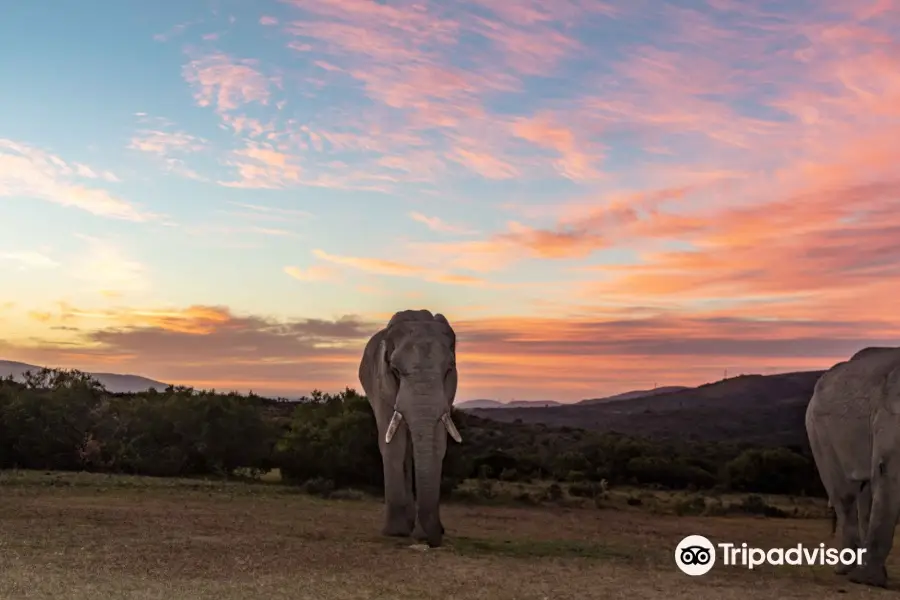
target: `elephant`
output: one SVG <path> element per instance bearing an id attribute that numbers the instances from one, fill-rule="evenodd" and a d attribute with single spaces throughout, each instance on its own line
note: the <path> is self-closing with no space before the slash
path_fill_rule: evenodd
<path id="1" fill-rule="evenodd" d="M 805 415 L 805 424 L 815 464 L 836 516 L 833 528 L 843 548 L 864 550 L 862 565 L 837 565 L 836 573 L 848 576 L 848 581 L 878 587 L 887 587 L 886 559 L 892 547 L 894 532 L 900 513 L 900 348 L 870 347 L 857 352 L 849 360 L 838 363 L 826 371 L 817 381 Z"/>
<path id="2" fill-rule="evenodd" d="M 394 314 L 385 328 L 375 333 L 365 347 L 359 367 L 359 378 L 375 416 L 383 465 L 385 514 L 382 535 L 403 537 L 409 536 L 432 547 L 440 547 L 445 532 L 440 516 L 440 487 L 448 434 L 459 444 L 463 440 L 451 417 L 451 409 L 457 392 L 456 335 L 448 320 L 440 313 L 433 314 L 427 310 L 403 310 Z"/>

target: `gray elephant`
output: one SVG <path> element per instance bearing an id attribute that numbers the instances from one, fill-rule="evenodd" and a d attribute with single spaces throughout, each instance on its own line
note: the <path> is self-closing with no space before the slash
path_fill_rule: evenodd
<path id="1" fill-rule="evenodd" d="M 441 546 L 444 531 L 439 512 L 441 478 L 448 434 L 458 442 L 463 441 L 449 414 L 457 390 L 456 333 L 443 315 L 424 310 L 408 310 L 395 313 L 385 328 L 375 333 L 366 345 L 359 368 L 359 378 L 376 418 L 379 446 L 383 461 L 385 494 L 385 521 L 381 533 L 392 536 L 412 536 L 434 547 Z"/>
<path id="2" fill-rule="evenodd" d="M 893 543 L 894 530 L 900 515 L 900 348 L 867 348 L 857 353 L 848 361 L 838 363 L 823 374 L 817 382 L 806 412 L 805 423 L 816 467 L 837 517 L 835 526 L 842 548 L 865 549 L 863 566 L 837 566 L 836 571 L 856 583 L 885 587 L 887 582 L 885 562 Z"/>

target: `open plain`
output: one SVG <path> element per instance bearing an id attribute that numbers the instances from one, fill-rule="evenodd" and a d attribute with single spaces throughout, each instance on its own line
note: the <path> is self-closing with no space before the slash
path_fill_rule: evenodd
<path id="1" fill-rule="evenodd" d="M 417 551 L 408 540 L 382 538 L 379 534 L 381 504 L 376 498 L 321 499 L 278 484 L 195 481 L 83 474 L 10 471 L 0 476 L 0 599 L 44 599 L 223 600 L 246 599 L 468 599 L 553 600 L 665 598 L 669 600 L 888 598 L 899 588 L 880 590 L 850 585 L 824 567 L 764 567 L 754 571 L 717 565 L 708 575 L 691 578 L 676 570 L 673 548 L 684 535 L 698 533 L 717 541 L 743 541 L 762 547 L 830 542 L 827 518 L 789 518 L 678 516 L 649 508 L 610 504 L 610 508 L 525 507 L 446 503 L 442 513 L 448 532 L 444 548 Z M 895 582 L 900 575 L 900 562 L 893 556 L 889 566 Z"/>

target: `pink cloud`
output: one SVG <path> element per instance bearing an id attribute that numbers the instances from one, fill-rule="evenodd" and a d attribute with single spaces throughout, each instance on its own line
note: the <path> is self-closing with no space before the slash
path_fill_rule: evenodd
<path id="1" fill-rule="evenodd" d="M 231 111 L 245 104 L 256 102 L 266 105 L 270 98 L 270 88 L 279 82 L 278 78 L 267 77 L 258 70 L 258 61 L 250 59 L 235 59 L 220 53 L 205 56 L 190 61 L 183 69 L 183 76 L 194 88 L 196 101 L 201 106 L 214 106 L 217 111 Z"/>
<path id="2" fill-rule="evenodd" d="M 244 148 L 234 151 L 230 164 L 238 172 L 240 180 L 231 182 L 221 182 L 229 187 L 276 189 L 301 182 L 303 169 L 297 163 L 297 158 L 276 150 L 265 144 L 249 144 Z"/>
<path id="3" fill-rule="evenodd" d="M 162 156 L 165 156 L 174 151 L 191 152 L 202 150 L 206 147 L 206 141 L 195 136 L 182 132 L 167 132 L 152 130 L 142 130 L 130 141 L 129 148 Z"/>
<path id="4" fill-rule="evenodd" d="M 509 179 L 519 175 L 519 171 L 515 166 L 496 157 L 489 153 L 457 147 L 447 155 L 449 159 L 464 166 L 488 179 Z"/>
<path id="5" fill-rule="evenodd" d="M 532 143 L 555 150 L 561 156 L 554 166 L 562 176 L 575 180 L 581 180 L 594 179 L 600 177 L 600 172 L 593 166 L 602 160 L 602 154 L 598 148 L 592 153 L 585 152 L 582 148 L 583 144 L 577 141 L 575 135 L 571 129 L 554 123 L 552 118 L 547 115 L 543 115 L 530 118 L 518 118 L 512 124 L 512 130 L 515 135 Z"/>
<path id="6" fill-rule="evenodd" d="M 457 234 L 470 234 L 475 232 L 467 228 L 450 224 L 437 217 L 430 217 L 415 211 L 409 213 L 409 217 L 413 220 L 424 224 L 430 229 L 434 231 Z"/>

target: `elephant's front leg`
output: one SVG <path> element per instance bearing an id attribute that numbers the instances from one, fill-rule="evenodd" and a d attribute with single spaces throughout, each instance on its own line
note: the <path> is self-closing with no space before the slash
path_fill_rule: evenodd
<path id="1" fill-rule="evenodd" d="M 403 537 L 408 536 L 412 533 L 415 522 L 415 509 L 411 492 L 408 488 L 407 477 L 405 472 L 408 431 L 405 425 L 400 425 L 389 444 L 381 441 L 384 474 L 385 520 L 382 530 L 383 535 Z"/>
<path id="2" fill-rule="evenodd" d="M 411 436 L 407 432 L 405 445 L 404 476 L 404 480 L 406 499 L 406 517 L 410 533 L 414 529 L 416 520 L 416 512 L 414 490 L 414 469 Z"/>

